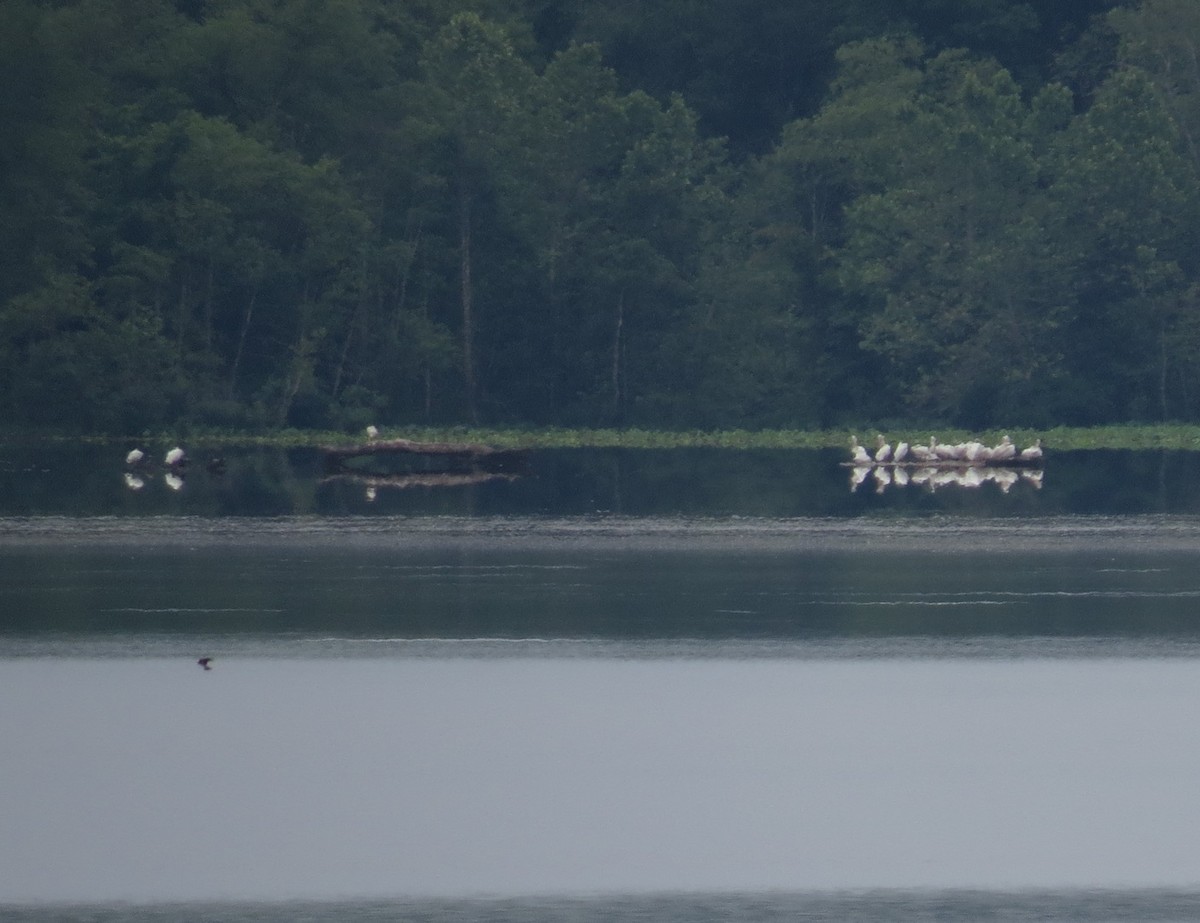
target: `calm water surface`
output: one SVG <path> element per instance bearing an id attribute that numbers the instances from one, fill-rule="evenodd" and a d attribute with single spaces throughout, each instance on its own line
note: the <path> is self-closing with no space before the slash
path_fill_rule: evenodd
<path id="1" fill-rule="evenodd" d="M 234 449 L 187 445 L 195 461 L 181 477 L 169 478 L 155 466 L 127 478 L 123 459 L 129 445 L 31 443 L 0 445 L 0 516 L 46 515 L 143 517 L 164 515 L 227 516 L 579 516 L 912 517 L 916 516 L 1005 517 L 1076 515 L 1200 514 L 1200 453 L 1108 451 L 1049 453 L 1039 479 L 988 480 L 975 484 L 881 484 L 871 477 L 851 490 L 851 470 L 841 467 L 844 451 L 750 450 L 549 450 L 532 453 L 522 474 L 432 488 L 421 477 L 376 481 L 354 476 L 328 476 L 318 450 Z M 225 462 L 223 474 L 209 474 L 204 461 L 218 454 Z M 168 446 L 143 444 L 158 459 Z M 411 473 L 426 474 L 427 462 Z"/>
<path id="2" fill-rule="evenodd" d="M 1047 470 L 1044 484 L 852 494 L 835 456 L 760 453 L 738 479 L 733 456 L 687 454 L 655 461 L 556 455 L 533 479 L 448 489 L 387 490 L 367 501 L 360 484 L 326 482 L 301 459 L 283 471 L 248 452 L 220 480 L 193 473 L 177 492 L 157 480 L 136 491 L 88 467 L 72 502 L 53 488 L 63 469 L 9 452 L 0 479 L 0 919 L 22 920 L 646 919 L 1181 920 L 1200 917 L 1200 723 L 1200 519 L 1193 514 L 1187 457 L 1078 459 Z"/>

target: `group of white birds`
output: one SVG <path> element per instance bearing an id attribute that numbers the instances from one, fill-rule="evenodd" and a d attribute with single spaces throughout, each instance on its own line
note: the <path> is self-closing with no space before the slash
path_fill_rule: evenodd
<path id="1" fill-rule="evenodd" d="M 875 465 L 950 466 L 977 466 L 1015 464 L 1028 465 L 1037 463 L 1044 456 L 1040 440 L 1020 451 L 1007 434 L 994 447 L 975 440 L 954 444 L 941 444 L 931 435 L 928 446 L 899 442 L 894 448 L 883 434 L 876 436 L 876 450 L 871 454 L 853 435 L 850 441 L 851 461 L 856 466 L 870 467 Z"/>
<path id="2" fill-rule="evenodd" d="M 878 494 L 891 485 L 904 486 L 911 483 L 932 489 L 951 484 L 966 487 L 978 487 L 987 482 L 995 482 L 1005 494 L 1020 480 L 1028 480 L 1036 489 L 1042 486 L 1041 460 L 1044 455 L 1040 439 L 1020 451 L 1006 434 L 999 443 L 990 446 L 976 440 L 944 445 L 931 435 L 928 445 L 912 445 L 902 440 L 894 448 L 883 434 L 876 436 L 876 449 L 872 454 L 852 436 L 850 442 L 852 471 L 849 489 L 854 493 L 872 474 Z"/>
<path id="3" fill-rule="evenodd" d="M 144 487 L 147 470 L 151 463 L 148 455 L 139 448 L 134 448 L 127 453 L 125 460 L 126 469 L 124 473 L 124 480 L 127 487 L 132 490 L 139 490 Z M 170 489 L 178 491 L 184 486 L 183 472 L 187 465 L 187 455 L 181 447 L 176 446 L 166 453 L 163 460 L 165 470 L 163 476 L 164 481 Z"/>

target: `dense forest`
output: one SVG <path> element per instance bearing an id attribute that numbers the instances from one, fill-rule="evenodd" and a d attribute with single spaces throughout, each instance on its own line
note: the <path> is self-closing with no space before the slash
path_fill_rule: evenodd
<path id="1" fill-rule="evenodd" d="M 528 426 L 825 427 L 861 421 L 931 421 L 976 427 L 1200 419 L 1200 4 L 1193 0 L 836 0 L 107 0 L 0 0 L 0 416 L 8 425 L 122 433 L 169 426 L 358 428 L 367 423 L 479 423 Z"/>

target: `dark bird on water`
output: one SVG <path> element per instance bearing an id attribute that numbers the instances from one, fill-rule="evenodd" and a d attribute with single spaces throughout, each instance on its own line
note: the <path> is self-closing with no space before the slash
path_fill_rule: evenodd
<path id="1" fill-rule="evenodd" d="M 197 662 L 203 669 L 207 671 L 211 670 L 211 666 L 212 658 L 208 657 L 201 657 Z"/>

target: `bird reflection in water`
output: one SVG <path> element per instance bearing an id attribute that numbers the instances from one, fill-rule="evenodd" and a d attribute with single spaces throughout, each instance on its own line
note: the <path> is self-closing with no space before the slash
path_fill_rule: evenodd
<path id="1" fill-rule="evenodd" d="M 882 494 L 890 487 L 902 488 L 911 485 L 924 488 L 932 492 L 945 487 L 953 487 L 977 489 L 988 483 L 995 484 L 1002 494 L 1007 494 L 1019 483 L 1024 482 L 1039 490 L 1043 485 L 1044 472 L 1039 469 L 1026 469 L 1020 470 L 1004 467 L 970 467 L 948 468 L 916 467 L 909 469 L 898 467 L 893 468 L 856 466 L 851 469 L 849 484 L 850 493 L 855 493 L 869 479 L 873 480 L 875 493 Z"/>

